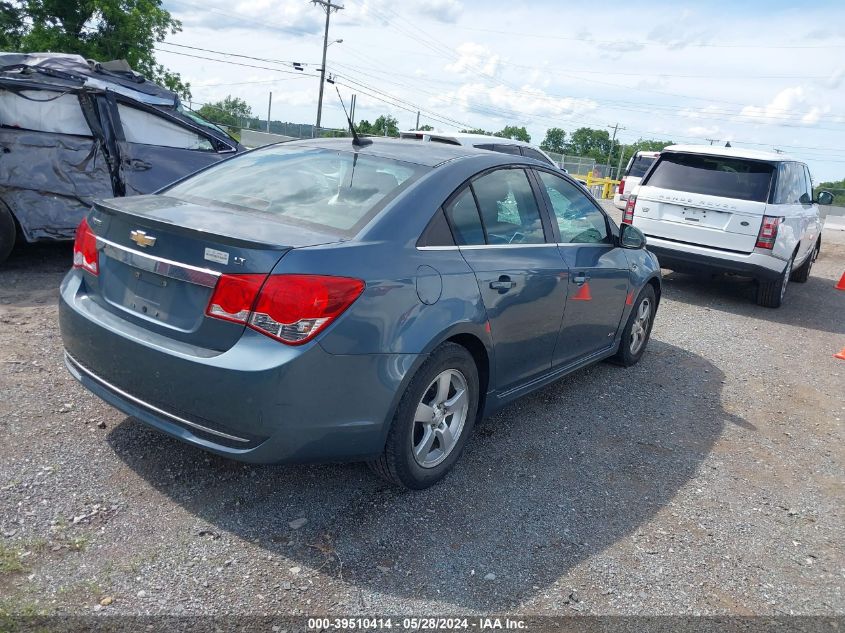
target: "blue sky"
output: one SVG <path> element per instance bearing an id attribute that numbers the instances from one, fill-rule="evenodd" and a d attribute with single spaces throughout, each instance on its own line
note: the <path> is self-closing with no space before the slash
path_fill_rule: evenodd
<path id="1" fill-rule="evenodd" d="M 516 2 L 453 0 L 340 0 L 345 9 L 332 16 L 331 39 L 344 39 L 329 48 L 327 65 L 346 101 L 353 91 L 358 93 L 358 118 L 373 119 L 384 112 L 398 117 L 401 128 L 413 128 L 418 108 L 423 122 L 448 131 L 465 125 L 496 130 L 507 124 L 525 125 L 537 144 L 552 125 L 571 132 L 581 126 L 602 127 L 619 122 L 621 140 L 628 143 L 641 137 L 700 143 L 710 139 L 761 149 L 779 148 L 808 162 L 817 181 L 845 178 L 845 28 L 845 3 L 817 2 L 798 6 L 785 2 L 613 3 Z M 273 119 L 312 123 L 315 118 L 324 13 L 306 0 L 165 0 L 165 6 L 183 22 L 184 30 L 159 47 L 158 60 L 191 82 L 195 101 L 208 102 L 231 94 L 245 98 L 258 116 L 266 116 L 268 92 L 273 90 Z M 324 104 L 323 125 L 342 126 L 343 116 L 332 89 Z M 264 61 L 200 51 L 186 46 L 256 57 Z M 292 61 L 305 63 L 303 72 L 292 70 Z"/>

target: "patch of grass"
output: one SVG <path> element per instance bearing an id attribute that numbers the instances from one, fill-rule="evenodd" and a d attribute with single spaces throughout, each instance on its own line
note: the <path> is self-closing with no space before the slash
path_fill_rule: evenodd
<path id="1" fill-rule="evenodd" d="M 0 574 L 9 574 L 24 571 L 24 567 L 20 558 L 20 554 L 17 550 L 4 545 L 0 543 Z"/>

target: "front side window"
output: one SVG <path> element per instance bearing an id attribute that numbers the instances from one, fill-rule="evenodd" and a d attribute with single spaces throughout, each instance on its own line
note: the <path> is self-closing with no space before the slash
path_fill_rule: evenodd
<path id="1" fill-rule="evenodd" d="M 767 201 L 775 168 L 772 164 L 748 159 L 698 154 L 689 154 L 672 152 L 662 154 L 657 164 L 644 184 L 660 188 L 678 191 L 760 202 Z"/>
<path id="2" fill-rule="evenodd" d="M 539 172 L 540 178 L 550 199 L 560 234 L 560 243 L 610 243 L 611 239 L 608 233 L 605 217 L 590 201 L 584 192 L 567 180 L 546 172 Z"/>
<path id="3" fill-rule="evenodd" d="M 266 147 L 222 162 L 170 188 L 165 195 L 199 203 L 228 207 L 242 212 L 268 215 L 279 221 L 352 235 L 365 225 L 386 204 L 428 169 L 420 165 L 348 152 L 311 148 L 281 144 Z"/>
<path id="4" fill-rule="evenodd" d="M 484 175 L 472 182 L 483 224 L 487 235 L 488 245 L 545 243 L 545 238 L 538 205 L 526 173 L 523 169 L 500 169 Z"/>
<path id="5" fill-rule="evenodd" d="M 193 131 L 156 115 L 143 110 L 122 104 L 117 104 L 121 123 L 126 141 L 131 143 L 211 152 L 214 148 L 209 140 Z"/>

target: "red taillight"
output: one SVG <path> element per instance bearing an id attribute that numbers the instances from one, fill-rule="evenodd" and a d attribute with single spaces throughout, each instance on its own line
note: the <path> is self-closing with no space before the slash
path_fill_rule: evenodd
<path id="1" fill-rule="evenodd" d="M 73 256 L 73 267 L 85 270 L 96 276 L 99 272 L 98 259 L 98 254 L 95 234 L 91 230 L 87 222 L 87 219 L 83 218 L 77 228 L 74 245 Z"/>
<path id="2" fill-rule="evenodd" d="M 625 183 L 624 177 L 620 182 L 618 186 L 618 194 L 620 194 L 620 195 L 624 193 Z"/>
<path id="3" fill-rule="evenodd" d="M 218 281 L 206 311 L 206 315 L 221 319 L 246 324 L 261 287 L 267 275 L 260 274 L 258 275 L 222 275 Z"/>
<path id="4" fill-rule="evenodd" d="M 355 301 L 364 290 L 364 281 L 342 277 L 311 275 L 290 275 L 268 276 L 258 275 L 222 275 L 218 282 L 206 312 L 209 316 L 245 324 L 249 327 L 284 343 L 292 345 L 302 344 L 312 339 Z"/>
<path id="5" fill-rule="evenodd" d="M 636 195 L 630 195 L 627 202 L 623 215 L 622 222 L 624 224 L 633 224 L 634 213 L 637 197 Z"/>
<path id="6" fill-rule="evenodd" d="M 783 221 L 783 217 L 764 216 L 762 222 L 758 235 L 755 247 L 769 250 L 773 249 L 777 236 L 779 224 Z"/>

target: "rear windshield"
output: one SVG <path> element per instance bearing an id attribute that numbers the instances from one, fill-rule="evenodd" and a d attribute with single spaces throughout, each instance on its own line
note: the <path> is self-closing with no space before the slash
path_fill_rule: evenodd
<path id="1" fill-rule="evenodd" d="M 165 192 L 169 196 L 200 204 L 208 204 L 271 216 L 279 220 L 350 235 L 358 231 L 390 200 L 427 170 L 424 166 L 354 153 L 280 144 L 263 148 L 232 158 L 183 181 Z"/>
<path id="2" fill-rule="evenodd" d="M 763 202 L 767 200 L 774 171 L 773 165 L 767 163 L 743 159 L 692 154 L 671 153 L 662 155 L 659 162 L 645 184 L 666 189 L 745 200 Z"/>
<path id="3" fill-rule="evenodd" d="M 656 157 L 639 156 L 635 156 L 632 163 L 627 171 L 626 176 L 641 178 L 656 160 Z"/>

